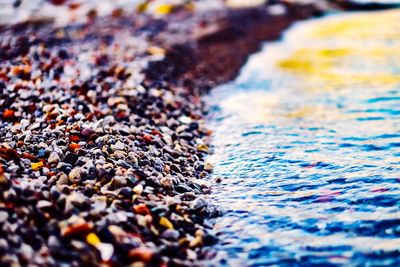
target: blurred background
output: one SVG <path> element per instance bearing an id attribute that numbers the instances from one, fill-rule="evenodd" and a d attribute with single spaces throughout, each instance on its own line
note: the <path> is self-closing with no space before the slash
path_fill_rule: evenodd
<path id="1" fill-rule="evenodd" d="M 169 13 L 177 7 L 184 7 L 193 10 L 202 10 L 223 8 L 227 6 L 234 8 L 259 5 L 277 5 L 280 3 L 312 3 L 324 6 L 333 4 L 338 5 L 349 3 L 360 3 L 358 4 L 373 3 L 383 4 L 392 3 L 400 3 L 396 0 L 382 0 L 378 1 L 358 0 L 101 0 L 103 1 L 92 0 L 0 0 L 0 24 L 16 23 L 29 20 L 50 19 L 60 24 L 85 21 L 88 17 L 108 15 L 117 10 L 127 13 L 138 11 L 160 16 Z"/>

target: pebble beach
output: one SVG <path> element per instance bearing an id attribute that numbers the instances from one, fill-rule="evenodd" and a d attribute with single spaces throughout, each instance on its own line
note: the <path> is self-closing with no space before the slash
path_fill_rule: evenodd
<path id="1" fill-rule="evenodd" d="M 194 261 L 207 257 L 201 247 L 216 241 L 209 233 L 210 226 L 205 223 L 204 218 L 217 215 L 217 210 L 207 204 L 202 196 L 211 190 L 204 179 L 212 168 L 204 162 L 209 149 L 204 139 L 209 135 L 201 119 L 202 112 L 198 97 L 190 95 L 184 88 L 147 80 L 142 72 L 149 63 L 164 58 L 165 49 L 148 44 L 146 35 L 140 33 L 140 26 L 123 18 L 110 18 L 105 20 L 72 27 L 57 28 L 33 25 L 22 28 L 7 28 L 1 35 L 0 86 L 1 123 L 0 218 L 1 229 L 0 240 L 1 263 L 5 266 L 57 266 L 64 264 L 70 266 L 97 266 L 104 264 L 119 266 L 140 262 L 150 266 L 159 266 L 165 263 L 176 265 L 190 265 Z"/>
<path id="2" fill-rule="evenodd" d="M 126 14 L 119 8 L 100 18 L 95 12 L 88 12 L 84 22 L 59 26 L 45 19 L 0 26 L 0 37 L 0 266 L 201 266 L 214 257 L 216 252 L 209 247 L 219 241 L 213 233 L 212 219 L 220 215 L 217 203 L 210 202 L 207 197 L 216 181 L 209 179 L 213 168 L 206 158 L 213 150 L 210 142 L 212 135 L 204 121 L 205 109 L 201 97 L 213 87 L 234 78 L 250 53 L 257 51 L 262 40 L 274 40 L 294 21 L 321 14 L 323 11 L 313 4 L 284 4 L 282 13 L 273 14 L 278 9 L 254 8 L 232 11 L 225 8 L 210 11 L 194 12 L 191 6 L 179 6 L 173 14 L 155 17 L 148 14 Z"/>

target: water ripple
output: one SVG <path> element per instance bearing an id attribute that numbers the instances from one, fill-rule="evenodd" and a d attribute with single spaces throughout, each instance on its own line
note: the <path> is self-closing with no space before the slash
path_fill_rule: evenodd
<path id="1" fill-rule="evenodd" d="M 265 49 L 251 58 L 236 82 L 217 88 L 206 100 L 210 105 L 210 120 L 214 128 L 215 156 L 209 160 L 215 161 L 214 175 L 223 178 L 223 182 L 215 187 L 212 197 L 225 211 L 225 215 L 217 220 L 215 230 L 222 240 L 216 247 L 220 252 L 216 264 L 231 266 L 262 266 L 271 265 L 294 266 L 400 266 L 400 260 L 400 101 L 400 26 L 387 27 L 383 25 L 398 25 L 400 10 L 391 12 L 334 16 L 297 25 L 278 43 L 266 45 Z"/>

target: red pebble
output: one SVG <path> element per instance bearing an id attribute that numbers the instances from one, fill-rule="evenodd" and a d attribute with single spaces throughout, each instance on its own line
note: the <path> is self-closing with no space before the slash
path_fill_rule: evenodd
<path id="1" fill-rule="evenodd" d="M 93 228 L 92 224 L 85 222 L 83 223 L 78 223 L 70 226 L 65 229 L 62 229 L 62 235 L 65 237 L 77 234 L 85 233 L 92 229 Z"/>
<path id="2" fill-rule="evenodd" d="M 146 215 L 150 214 L 150 212 L 146 205 L 144 204 L 138 204 L 140 205 L 135 205 L 133 209 L 134 209 L 135 212 L 142 215 Z"/>
<path id="3" fill-rule="evenodd" d="M 80 148 L 80 145 L 75 143 L 73 143 L 69 145 L 69 147 L 71 151 L 75 151 L 76 149 Z"/>
<path id="4" fill-rule="evenodd" d="M 54 5 L 62 5 L 67 1 L 65 0 L 50 0 L 50 2 Z"/>
<path id="5" fill-rule="evenodd" d="M 14 111 L 10 109 L 8 109 L 4 111 L 3 114 L 3 118 L 6 120 L 12 120 L 14 117 Z"/>
<path id="6" fill-rule="evenodd" d="M 29 153 L 25 152 L 23 152 L 21 156 L 23 158 L 28 159 L 32 161 L 36 160 L 37 158 L 37 157 Z"/>
<path id="7" fill-rule="evenodd" d="M 156 135 L 162 138 L 163 137 L 162 133 L 157 130 L 153 129 L 151 133 L 154 135 Z"/>
<path id="8" fill-rule="evenodd" d="M 150 262 L 153 256 L 153 251 L 147 248 L 136 248 L 129 251 L 129 258 L 134 261 Z"/>
<path id="9" fill-rule="evenodd" d="M 148 135 L 144 135 L 143 138 L 144 140 L 150 143 L 154 140 L 153 139 L 152 136 Z"/>
<path id="10" fill-rule="evenodd" d="M 79 136 L 77 135 L 71 135 L 69 138 L 70 141 L 73 142 L 79 142 L 80 140 Z"/>
<path id="11" fill-rule="evenodd" d="M 18 152 L 14 149 L 8 148 L 0 148 L 0 157 L 1 157 L 7 160 L 16 159 L 14 160 L 19 160 L 20 156 Z"/>

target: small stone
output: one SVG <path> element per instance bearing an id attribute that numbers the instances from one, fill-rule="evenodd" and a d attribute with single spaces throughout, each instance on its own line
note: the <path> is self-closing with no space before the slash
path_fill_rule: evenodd
<path id="1" fill-rule="evenodd" d="M 191 209 L 196 210 L 202 209 L 202 208 L 207 206 L 207 203 L 205 199 L 201 197 L 200 197 L 196 199 L 192 202 L 191 207 Z"/>
<path id="2" fill-rule="evenodd" d="M 14 110 L 8 109 L 4 111 L 3 114 L 3 119 L 8 120 L 10 120 L 14 118 L 14 114 L 15 114 Z"/>
<path id="3" fill-rule="evenodd" d="M 80 167 L 75 167 L 77 168 L 72 169 L 68 176 L 70 181 L 73 183 L 77 183 L 81 181 L 87 173 L 86 170 Z"/>
<path id="4" fill-rule="evenodd" d="M 130 259 L 133 261 L 139 261 L 146 262 L 150 262 L 153 256 L 153 251 L 147 248 L 141 247 L 139 248 L 137 248 L 130 250 L 128 254 Z"/>
<path id="5" fill-rule="evenodd" d="M 179 239 L 179 232 L 176 230 L 172 229 L 168 229 L 164 231 L 162 235 L 162 238 L 169 240 L 174 241 Z"/>
<path id="6" fill-rule="evenodd" d="M 36 204 L 38 205 L 36 205 L 38 209 L 44 209 L 52 206 L 52 203 L 46 200 L 41 200 Z"/>
<path id="7" fill-rule="evenodd" d="M 159 224 L 164 227 L 168 229 L 174 229 L 174 227 L 172 223 L 165 217 L 161 217 L 159 221 Z"/>
<path id="8" fill-rule="evenodd" d="M 5 211 L 0 211 L 0 223 L 3 223 L 7 220 L 9 216 L 7 212 Z"/>
<path id="9" fill-rule="evenodd" d="M 57 184 L 60 185 L 67 185 L 69 182 L 70 181 L 67 175 L 66 174 L 62 174 L 57 181 Z"/>
<path id="10" fill-rule="evenodd" d="M 112 180 L 112 185 L 118 188 L 121 187 L 125 186 L 127 183 L 127 179 L 123 176 L 115 176 Z"/>
<path id="11" fill-rule="evenodd" d="M 181 173 L 181 169 L 175 164 L 172 164 L 170 167 L 170 169 L 178 173 Z"/>
<path id="12" fill-rule="evenodd" d="M 221 183 L 222 182 L 222 178 L 220 177 L 215 177 L 214 180 L 216 183 Z"/>
<path id="13" fill-rule="evenodd" d="M 165 176 L 167 177 L 164 177 L 160 179 L 160 183 L 163 187 L 167 188 L 171 188 L 173 186 L 173 182 L 171 178 L 172 177 Z"/>
<path id="14" fill-rule="evenodd" d="M 144 140 L 149 143 L 151 143 L 153 141 L 153 137 L 149 135 L 145 135 L 143 136 L 143 140 Z"/>
<path id="15" fill-rule="evenodd" d="M 111 107 L 115 106 L 119 104 L 126 104 L 127 102 L 127 100 L 123 97 L 111 97 L 107 100 L 107 104 Z"/>
<path id="16" fill-rule="evenodd" d="M 75 143 L 73 143 L 69 145 L 69 149 L 72 151 L 74 151 L 79 148 L 80 148 L 80 145 Z"/>
<path id="17" fill-rule="evenodd" d="M 72 192 L 67 198 L 67 202 L 69 202 L 75 206 L 79 207 L 80 206 L 84 204 L 87 200 L 83 194 L 79 192 Z"/>
<path id="18" fill-rule="evenodd" d="M 59 223 L 61 231 L 61 235 L 65 237 L 76 234 L 80 233 L 84 233 L 89 231 L 93 228 L 93 224 L 85 221 L 84 219 L 75 215 L 71 217 L 66 221 L 62 221 Z"/>
<path id="19" fill-rule="evenodd" d="M 37 157 L 40 157 L 41 158 L 45 156 L 46 152 L 46 150 L 42 148 L 43 149 L 40 149 L 38 150 Z"/>
<path id="20" fill-rule="evenodd" d="M 150 46 L 149 48 L 148 46 L 147 52 L 152 55 L 164 56 L 166 53 L 165 49 L 164 49 L 160 47 L 154 46 Z M 164 9 L 167 9 L 167 6 L 170 7 L 170 5 L 162 5 L 160 10 L 164 11 Z M 170 12 L 165 12 L 168 13 Z"/>
<path id="21" fill-rule="evenodd" d="M 117 150 L 124 150 L 125 146 L 124 143 L 120 142 L 122 141 L 116 141 L 118 142 L 114 145 L 114 149 Z"/>
<path id="22" fill-rule="evenodd" d="M 48 243 L 50 247 L 57 247 L 61 244 L 60 243 L 56 236 L 50 236 L 48 239 Z"/>
<path id="23" fill-rule="evenodd" d="M 192 119 L 189 117 L 185 116 L 181 116 L 178 120 L 183 123 L 186 124 L 188 124 L 192 122 Z"/>
<path id="24" fill-rule="evenodd" d="M 49 157 L 48 160 L 49 163 L 58 163 L 60 161 L 60 157 L 59 156 L 56 152 L 52 152 Z"/>
<path id="25" fill-rule="evenodd" d="M 9 178 L 8 174 L 5 173 L 1 171 L 2 167 L 1 169 L 1 164 L 0 166 L 0 185 L 7 185 L 10 181 L 9 182 Z"/>
<path id="26" fill-rule="evenodd" d="M 201 151 L 208 153 L 209 151 L 209 147 L 205 144 L 201 144 L 197 146 L 197 148 L 200 152 Z"/>
<path id="27" fill-rule="evenodd" d="M 43 162 L 35 162 L 37 163 L 33 163 L 31 164 L 32 170 L 33 170 L 35 171 L 40 169 L 44 166 Z"/>
<path id="28" fill-rule="evenodd" d="M 199 236 L 197 236 L 193 239 L 190 241 L 189 246 L 190 248 L 191 246 L 191 248 L 200 246 L 202 243 L 202 238 L 199 234 Z"/>
<path id="29" fill-rule="evenodd" d="M 86 128 L 82 130 L 81 133 L 82 136 L 87 138 L 93 134 L 94 132 L 92 129 Z"/>
<path id="30" fill-rule="evenodd" d="M 101 257 L 104 262 L 105 262 L 109 261 L 114 253 L 114 246 L 111 244 L 106 243 L 102 243 L 96 246 L 96 247 L 100 252 Z"/>
<path id="31" fill-rule="evenodd" d="M 136 185 L 133 189 L 134 193 L 138 195 L 141 195 L 143 191 L 143 185 L 141 184 Z"/>
<path id="32" fill-rule="evenodd" d="M 213 166 L 210 162 L 206 162 L 204 166 L 204 170 L 207 171 L 212 171 L 213 170 Z"/>
<path id="33" fill-rule="evenodd" d="M 192 191 L 192 189 L 188 186 L 184 184 L 179 184 L 179 185 L 175 187 L 175 190 L 180 193 L 183 193 Z"/>
<path id="34" fill-rule="evenodd" d="M 135 205 L 133 209 L 134 209 L 134 210 L 137 214 L 146 215 L 150 214 L 150 210 L 147 208 L 146 204 L 142 203 L 141 204 Z"/>
<path id="35" fill-rule="evenodd" d="M 100 244 L 101 242 L 97 235 L 93 233 L 89 233 L 86 238 L 86 242 L 94 246 L 96 246 Z"/>

